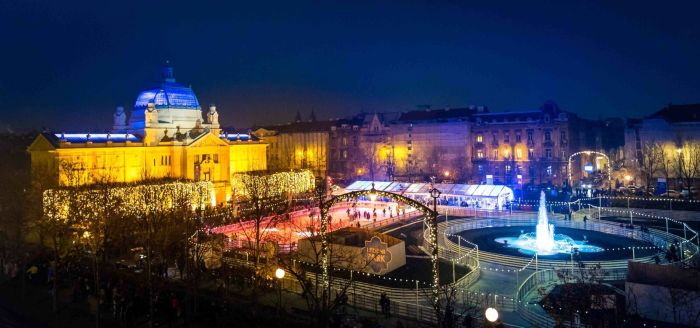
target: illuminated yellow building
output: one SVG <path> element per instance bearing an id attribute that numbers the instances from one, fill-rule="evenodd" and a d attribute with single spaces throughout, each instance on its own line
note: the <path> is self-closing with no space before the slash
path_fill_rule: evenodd
<path id="1" fill-rule="evenodd" d="M 337 120 L 317 121 L 313 112 L 309 121 L 302 121 L 298 113 L 295 122 L 258 128 L 251 133 L 269 145 L 267 154 L 271 170 L 275 171 L 288 170 L 310 170 L 317 176 L 326 176 L 328 169 L 329 132 Z"/>
<path id="2" fill-rule="evenodd" d="M 196 181 L 211 181 L 214 185 L 217 203 L 222 203 L 231 197 L 231 180 L 234 173 L 267 170 L 266 144 L 247 134 L 228 134 L 221 131 L 215 106 L 210 106 L 203 121 L 201 107 L 192 89 L 176 83 L 171 66 L 163 69 L 163 81 L 156 86 L 140 93 L 128 119 L 123 107 L 118 107 L 114 115 L 114 125 L 111 133 L 40 133 L 28 149 L 31 155 L 33 173 L 54 185 L 63 186 L 85 185 L 100 182 L 132 182 L 163 178 L 182 179 Z"/>

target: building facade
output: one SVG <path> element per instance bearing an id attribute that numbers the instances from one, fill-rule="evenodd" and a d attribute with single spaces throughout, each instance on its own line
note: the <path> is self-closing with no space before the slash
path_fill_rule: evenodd
<path id="1" fill-rule="evenodd" d="M 640 171 L 650 170 L 651 177 L 655 180 L 659 178 L 668 179 L 668 187 L 677 189 L 686 188 L 688 184 L 698 184 L 696 180 L 700 179 L 700 170 L 693 170 L 689 168 L 700 164 L 694 162 L 700 162 L 700 150 L 700 104 L 673 105 L 669 105 L 654 113 L 641 119 L 629 119 L 624 133 L 624 165 L 637 174 L 632 174 L 637 184 L 648 184 L 652 186 L 656 185 L 656 181 L 642 181 L 641 177 L 645 175 Z M 655 146 L 659 146 L 664 159 L 669 162 L 661 161 L 651 153 Z M 651 160 L 659 164 L 647 162 Z M 684 177 L 686 181 L 679 180 Z"/>
<path id="2" fill-rule="evenodd" d="M 336 120 L 317 121 L 312 111 L 309 120 L 303 121 L 298 112 L 294 122 L 283 124 L 260 127 L 253 129 L 252 135 L 268 144 L 267 156 L 269 163 L 269 169 L 273 171 L 306 170 L 310 170 L 317 176 L 327 176 L 328 166 L 329 134 L 332 126 L 336 125 Z"/>
<path id="3" fill-rule="evenodd" d="M 518 112 L 480 113 L 474 115 L 472 131 L 470 139 L 471 151 L 471 160 L 473 164 L 472 181 L 476 183 L 503 184 L 516 186 L 526 184 L 538 185 L 542 184 L 561 185 L 567 183 L 569 172 L 568 164 L 569 156 L 578 151 L 591 147 L 580 139 L 587 134 L 579 127 L 586 124 L 574 114 L 560 110 L 556 104 L 548 101 L 539 110 Z M 578 159 L 573 167 L 574 182 L 580 179 L 581 163 L 589 159 Z M 599 171 L 606 163 L 600 163 Z"/>
<path id="4" fill-rule="evenodd" d="M 123 107 L 117 107 L 112 131 L 108 133 L 63 133 L 47 132 L 39 134 L 28 149 L 31 155 L 33 174 L 46 180 L 57 186 L 72 186 L 106 182 L 126 183 L 167 178 L 197 181 L 210 181 L 214 184 L 216 203 L 222 203 L 231 197 L 231 178 L 234 173 L 267 170 L 266 144 L 247 134 L 228 134 L 220 130 L 216 106 L 210 106 L 204 117 L 197 98 L 192 89 L 176 83 L 171 66 L 163 68 L 163 82 L 140 93 L 130 113 L 126 112 Z"/>

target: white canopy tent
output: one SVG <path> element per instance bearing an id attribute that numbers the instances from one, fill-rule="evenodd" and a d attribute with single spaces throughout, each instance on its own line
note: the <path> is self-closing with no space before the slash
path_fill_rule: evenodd
<path id="1" fill-rule="evenodd" d="M 435 184 L 435 187 L 441 192 L 441 196 L 438 202 L 442 205 L 483 208 L 484 209 L 501 209 L 507 203 L 513 200 L 513 191 L 509 187 L 501 185 L 478 185 L 456 184 Z M 431 185 L 430 183 L 417 183 L 374 181 L 359 180 L 354 182 L 345 188 L 346 192 L 372 189 L 373 185 L 375 190 L 386 191 L 401 194 L 404 196 L 421 201 L 427 204 L 432 201 L 429 194 Z"/>

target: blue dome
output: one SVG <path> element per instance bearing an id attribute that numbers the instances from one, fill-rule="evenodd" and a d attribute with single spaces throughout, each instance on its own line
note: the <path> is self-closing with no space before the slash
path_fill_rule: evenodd
<path id="1" fill-rule="evenodd" d="M 139 109 L 146 108 L 150 102 L 154 103 L 156 109 L 163 109 L 172 108 L 185 109 L 202 110 L 196 96 L 191 88 L 175 83 L 172 67 L 166 66 L 163 70 L 163 77 L 164 81 L 152 89 L 145 90 L 140 93 L 133 107 Z"/>

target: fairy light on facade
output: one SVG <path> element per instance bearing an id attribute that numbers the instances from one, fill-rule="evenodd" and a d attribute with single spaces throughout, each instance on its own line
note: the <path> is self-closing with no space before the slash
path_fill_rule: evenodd
<path id="1" fill-rule="evenodd" d="M 281 194 L 288 193 L 296 194 L 305 193 L 313 190 L 315 183 L 314 174 L 307 170 L 296 172 L 282 172 L 261 176 L 245 174 L 237 174 L 233 176 L 232 181 L 233 190 L 240 196 L 246 196 L 246 180 L 259 180 L 251 182 L 255 185 L 263 186 L 270 189 L 260 193 L 272 196 L 277 196 Z"/>

